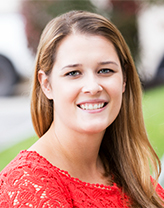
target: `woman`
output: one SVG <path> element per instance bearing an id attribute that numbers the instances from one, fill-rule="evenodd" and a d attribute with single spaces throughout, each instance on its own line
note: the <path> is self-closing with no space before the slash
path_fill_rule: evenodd
<path id="1" fill-rule="evenodd" d="M 0 207 L 129 207 L 141 207 L 146 208 L 163 207 L 164 191 L 157 182 L 160 170 L 160 162 L 148 140 L 143 120 L 141 104 L 141 88 L 138 76 L 128 48 L 121 34 L 110 21 L 99 15 L 81 11 L 72 11 L 53 19 L 46 27 L 42 34 L 38 49 L 35 71 L 31 105 L 32 120 L 37 134 L 40 138 L 34 145 L 27 150 L 23 151 L 1 172 Z M 154 180 L 150 175 L 150 162 L 155 174 Z"/>

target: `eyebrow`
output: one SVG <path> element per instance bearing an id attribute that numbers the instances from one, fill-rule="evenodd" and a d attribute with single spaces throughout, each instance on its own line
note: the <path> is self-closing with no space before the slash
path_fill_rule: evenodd
<path id="1" fill-rule="evenodd" d="M 116 62 L 112 61 L 106 61 L 104 62 L 100 62 L 97 64 L 102 65 L 113 64 L 117 66 L 119 66 Z"/>
<path id="2" fill-rule="evenodd" d="M 61 70 L 62 70 L 66 68 L 75 68 L 83 65 L 81 64 L 69 64 L 71 65 L 67 65 L 61 68 Z M 102 61 L 104 62 L 99 62 L 98 65 L 102 65 L 113 64 L 117 66 L 119 65 L 115 62 L 113 61 Z"/>
<path id="3" fill-rule="evenodd" d="M 62 70 L 66 68 L 74 68 L 80 66 L 82 66 L 82 64 L 72 64 L 62 67 L 61 71 Z"/>

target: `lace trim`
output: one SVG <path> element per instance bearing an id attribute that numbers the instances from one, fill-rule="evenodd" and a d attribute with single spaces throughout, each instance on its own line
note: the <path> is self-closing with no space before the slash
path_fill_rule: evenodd
<path id="1" fill-rule="evenodd" d="M 97 183 L 97 184 L 85 182 L 80 180 L 80 179 L 72 177 L 67 171 L 63 170 L 62 170 L 59 168 L 53 165 L 44 157 L 39 154 L 38 152 L 34 151 L 23 150 L 19 153 L 21 154 L 26 153 L 31 155 L 35 155 L 40 158 L 43 162 L 48 164 L 51 168 L 53 168 L 60 173 L 73 182 L 75 182 L 84 186 L 85 186 L 93 188 L 97 188 L 107 190 L 118 189 L 117 185 L 113 181 L 113 185 L 112 186 L 108 185 L 100 184 Z"/>

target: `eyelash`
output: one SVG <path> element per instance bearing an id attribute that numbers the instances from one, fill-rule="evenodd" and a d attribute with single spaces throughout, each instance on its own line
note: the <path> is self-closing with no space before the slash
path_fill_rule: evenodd
<path id="1" fill-rule="evenodd" d="M 71 71 L 67 73 L 66 76 L 70 76 L 75 77 L 81 74 L 79 71 Z M 78 73 L 78 74 L 77 75 L 77 73 Z"/>
<path id="2" fill-rule="evenodd" d="M 76 71 L 71 71 L 65 74 L 67 75 L 64 76 L 76 77 L 80 75 L 81 73 L 82 72 L 78 71 L 74 70 Z M 98 74 L 105 74 L 114 73 L 114 70 L 106 68 L 100 70 L 99 69 Z"/>
<path id="3" fill-rule="evenodd" d="M 114 71 L 114 70 L 107 68 L 105 68 L 98 71 L 99 74 L 106 74 L 113 73 Z M 106 71 L 107 71 L 108 72 L 106 72 Z M 104 73 L 104 72 L 105 72 L 105 73 Z"/>

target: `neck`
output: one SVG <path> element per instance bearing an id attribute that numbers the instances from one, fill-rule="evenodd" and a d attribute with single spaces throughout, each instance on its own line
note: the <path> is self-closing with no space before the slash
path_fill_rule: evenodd
<path id="1" fill-rule="evenodd" d="M 66 130 L 60 129 L 56 129 L 54 123 L 53 123 L 50 128 L 49 133 L 50 134 L 48 138 L 49 138 L 51 145 L 51 147 L 55 147 L 54 150 L 54 158 L 56 158 L 55 163 L 58 163 L 57 166 L 62 169 L 67 170 L 72 176 L 77 177 L 83 179 L 83 175 L 86 178 L 93 177 L 97 173 L 103 172 L 103 167 L 101 161 L 99 157 L 99 150 L 104 133 L 104 132 L 99 133 L 95 134 L 82 134 L 75 132 L 70 131 L 65 129 Z"/>

